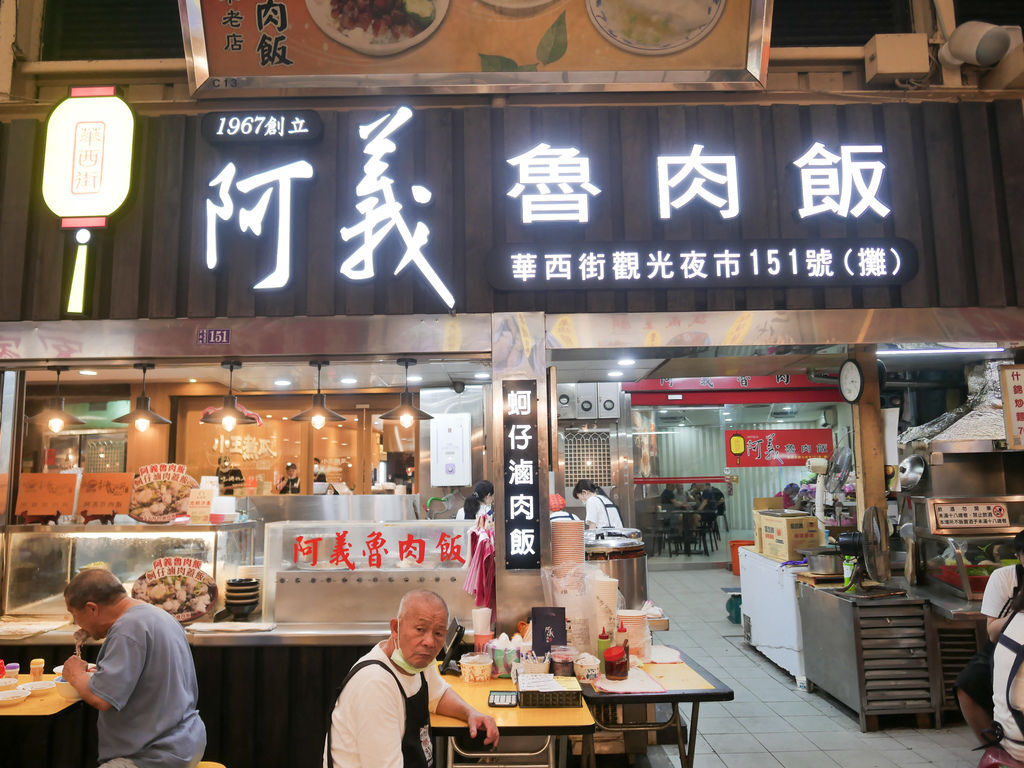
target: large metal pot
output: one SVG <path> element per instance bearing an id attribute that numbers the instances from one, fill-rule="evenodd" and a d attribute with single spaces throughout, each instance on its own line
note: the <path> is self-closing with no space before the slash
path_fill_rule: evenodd
<path id="1" fill-rule="evenodd" d="M 606 575 L 617 580 L 625 602 L 625 608 L 635 610 L 640 609 L 647 598 L 647 559 L 641 532 L 637 529 L 621 528 L 588 529 L 584 535 L 586 560 L 599 566 Z"/>
<path id="2" fill-rule="evenodd" d="M 835 547 L 818 547 L 820 548 L 798 550 L 801 554 L 805 555 L 810 572 L 825 575 L 843 573 L 843 557 Z"/>

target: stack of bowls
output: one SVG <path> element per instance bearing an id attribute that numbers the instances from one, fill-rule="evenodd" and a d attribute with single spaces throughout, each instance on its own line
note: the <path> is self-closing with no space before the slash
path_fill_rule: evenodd
<path id="1" fill-rule="evenodd" d="M 237 618 L 243 618 L 249 615 L 257 608 L 260 598 L 260 580 L 253 578 L 236 578 L 227 580 L 225 599 L 225 607 Z"/>

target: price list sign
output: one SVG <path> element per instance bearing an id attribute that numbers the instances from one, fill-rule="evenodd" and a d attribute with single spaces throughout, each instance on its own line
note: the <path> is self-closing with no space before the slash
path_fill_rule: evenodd
<path id="1" fill-rule="evenodd" d="M 1011 450 L 1019 450 L 1024 449 L 1024 365 L 1007 365 L 1000 368 L 1000 375 L 1007 446 Z"/>
<path id="2" fill-rule="evenodd" d="M 541 564 L 540 555 L 540 541 L 538 455 L 537 387 L 535 381 L 505 381 L 502 388 L 504 405 L 504 486 L 505 564 L 507 569 L 539 569 Z"/>

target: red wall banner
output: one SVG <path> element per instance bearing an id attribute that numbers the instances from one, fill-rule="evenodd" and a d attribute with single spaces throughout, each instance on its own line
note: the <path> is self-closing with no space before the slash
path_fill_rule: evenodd
<path id="1" fill-rule="evenodd" d="M 725 431 L 727 466 L 735 467 L 801 466 L 810 458 L 828 458 L 833 452 L 833 434 L 831 429 L 802 429 L 752 430 L 736 429 Z"/>

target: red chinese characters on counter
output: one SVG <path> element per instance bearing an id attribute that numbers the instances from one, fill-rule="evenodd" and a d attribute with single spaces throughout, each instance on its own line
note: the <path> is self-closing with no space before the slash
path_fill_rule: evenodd
<path id="1" fill-rule="evenodd" d="M 365 538 L 361 554 L 366 560 L 366 567 L 379 569 L 383 567 L 384 556 L 391 553 L 386 536 L 380 531 L 371 531 Z M 307 538 L 300 535 L 294 537 L 292 563 L 315 566 L 320 562 L 320 545 L 324 537 Z M 357 564 L 352 558 L 353 542 L 349 539 L 350 530 L 336 532 L 328 563 L 333 566 L 344 566 L 351 570 L 357 570 Z M 422 566 L 426 560 L 427 542 L 408 532 L 405 538 L 397 541 L 397 559 L 408 564 L 412 562 Z M 440 562 L 466 564 L 462 551 L 462 534 L 453 535 L 442 531 L 433 550 L 438 553 Z"/>

